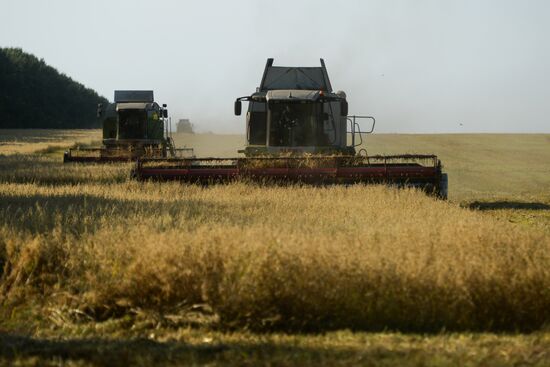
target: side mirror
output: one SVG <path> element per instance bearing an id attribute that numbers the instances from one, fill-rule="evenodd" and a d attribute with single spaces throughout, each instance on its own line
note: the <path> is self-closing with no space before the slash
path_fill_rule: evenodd
<path id="1" fill-rule="evenodd" d="M 348 102 L 346 100 L 342 100 L 341 103 L 341 116 L 345 117 L 346 116 L 348 115 Z"/>
<path id="2" fill-rule="evenodd" d="M 242 104 L 240 100 L 236 100 L 234 106 L 234 113 L 236 116 L 240 116 L 241 114 L 242 108 Z"/>
<path id="3" fill-rule="evenodd" d="M 162 111 L 162 115 L 164 118 L 168 118 L 168 111 L 167 109 L 163 109 Z"/>
<path id="4" fill-rule="evenodd" d="M 103 113 L 103 105 L 104 104 L 100 103 L 97 105 L 97 109 L 96 114 L 97 118 L 100 118 Z"/>

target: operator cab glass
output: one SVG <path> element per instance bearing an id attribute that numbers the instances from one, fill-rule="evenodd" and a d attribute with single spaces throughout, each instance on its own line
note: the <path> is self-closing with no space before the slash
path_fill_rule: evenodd
<path id="1" fill-rule="evenodd" d="M 268 113 L 270 124 L 269 146 L 286 146 L 290 147 L 305 146 L 329 146 L 334 144 L 334 132 L 328 119 L 328 114 L 323 112 L 323 103 L 313 102 L 269 102 Z"/>
<path id="2" fill-rule="evenodd" d="M 119 131 L 118 133 L 119 139 L 146 139 L 147 117 L 147 113 L 145 110 L 133 109 L 126 110 L 119 110 Z"/>

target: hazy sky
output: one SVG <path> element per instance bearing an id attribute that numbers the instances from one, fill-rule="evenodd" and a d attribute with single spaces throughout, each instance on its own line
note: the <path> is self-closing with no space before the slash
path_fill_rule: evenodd
<path id="1" fill-rule="evenodd" d="M 377 132 L 550 132 L 550 1 L 457 0 L 297 1 L 234 0 L 230 1 L 54 0 L 0 0 L 0 46 L 22 47 L 61 71 L 112 100 L 114 89 L 153 89 L 158 103 L 167 103 L 173 119 L 188 117 L 204 131 L 227 132 L 244 132 L 244 117 L 233 117 L 233 102 L 236 97 L 251 94 L 259 84 L 266 59 L 274 56 L 276 65 L 316 66 L 322 56 L 326 61 L 333 88 L 347 92 L 351 114 L 370 114 L 377 118 Z"/>

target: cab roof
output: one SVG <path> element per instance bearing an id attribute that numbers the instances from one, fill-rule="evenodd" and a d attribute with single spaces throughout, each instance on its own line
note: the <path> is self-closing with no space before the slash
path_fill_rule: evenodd
<path id="1" fill-rule="evenodd" d="M 266 64 L 262 80 L 258 91 L 265 92 L 272 90 L 321 90 L 332 93 L 332 89 L 323 59 L 320 59 L 322 65 L 318 67 L 299 67 L 273 66 L 273 59 L 269 58 Z"/>
<path id="2" fill-rule="evenodd" d="M 152 90 L 114 90 L 114 103 L 133 102 L 141 102 L 150 103 L 154 102 L 154 96 Z"/>

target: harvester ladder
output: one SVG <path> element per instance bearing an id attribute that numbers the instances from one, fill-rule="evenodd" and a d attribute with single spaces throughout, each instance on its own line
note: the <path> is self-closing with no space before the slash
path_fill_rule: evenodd
<path id="1" fill-rule="evenodd" d="M 176 157 L 175 145 L 172 136 L 168 136 L 167 138 L 167 142 L 168 148 L 172 157 Z"/>

